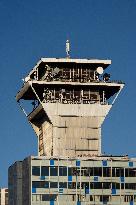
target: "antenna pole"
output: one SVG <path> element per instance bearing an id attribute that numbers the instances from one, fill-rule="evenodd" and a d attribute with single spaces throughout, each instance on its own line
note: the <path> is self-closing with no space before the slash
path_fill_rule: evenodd
<path id="1" fill-rule="evenodd" d="M 66 57 L 69 58 L 70 58 L 70 41 L 68 39 L 66 42 Z"/>

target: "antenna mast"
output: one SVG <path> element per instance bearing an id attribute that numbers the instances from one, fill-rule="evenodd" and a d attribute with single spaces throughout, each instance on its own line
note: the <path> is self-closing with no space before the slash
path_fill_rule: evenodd
<path id="1" fill-rule="evenodd" d="M 70 41 L 68 39 L 66 42 L 66 57 L 69 58 L 70 58 Z"/>

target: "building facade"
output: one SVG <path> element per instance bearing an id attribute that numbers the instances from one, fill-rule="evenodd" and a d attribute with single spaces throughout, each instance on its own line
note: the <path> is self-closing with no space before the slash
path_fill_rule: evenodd
<path id="1" fill-rule="evenodd" d="M 8 189 L 6 188 L 0 188 L 0 205 L 8 205 Z"/>
<path id="2" fill-rule="evenodd" d="M 45 157 L 36 157 L 29 157 L 22 161 L 22 194 L 23 195 L 19 197 L 22 198 L 22 203 L 18 203 L 18 205 L 22 204 L 29 205 L 84 205 L 100 205 L 104 204 L 113 205 L 132 205 L 136 204 L 136 159 L 129 159 L 128 156 L 105 156 L 97 157 L 72 159 L 56 158 L 49 159 Z M 15 164 L 11 166 L 14 169 Z M 20 193 L 21 195 L 21 192 L 18 192 L 18 197 Z M 10 189 L 9 192 L 13 192 Z M 20 175 L 20 171 L 18 170 L 18 171 Z"/>

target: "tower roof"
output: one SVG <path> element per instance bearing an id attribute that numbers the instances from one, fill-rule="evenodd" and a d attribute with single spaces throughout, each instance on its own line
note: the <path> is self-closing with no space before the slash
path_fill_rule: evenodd
<path id="1" fill-rule="evenodd" d="M 67 63 L 76 64 L 80 65 L 79 64 L 83 65 L 90 64 L 94 65 L 95 67 L 102 66 L 104 70 L 105 69 L 110 65 L 111 65 L 111 60 L 93 59 L 80 59 L 64 58 L 41 58 L 30 72 L 29 75 L 31 75 L 37 67 L 43 63 L 59 64 L 60 64 L 64 63 L 63 64 Z"/>

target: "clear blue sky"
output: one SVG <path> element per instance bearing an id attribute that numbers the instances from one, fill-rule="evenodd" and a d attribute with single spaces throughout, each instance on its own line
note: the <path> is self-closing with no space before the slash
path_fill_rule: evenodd
<path id="1" fill-rule="evenodd" d="M 7 171 L 9 166 L 17 160 L 24 159 L 27 155 L 37 155 L 37 144 L 36 137 L 30 125 L 18 106 L 15 100 L 15 96 L 21 85 L 21 80 L 31 69 L 41 57 L 65 57 L 65 42 L 68 37 L 71 41 L 72 57 L 83 58 L 89 58 L 112 59 L 112 65 L 108 68 L 113 80 L 114 79 L 122 80 L 127 84 L 115 104 L 105 122 L 102 133 L 103 145 L 103 152 L 111 154 L 129 154 L 129 156 L 136 156 L 136 0 L 66 0 L 61 0 L 57 1 L 49 0 L 13 0 L 0 0 L 0 74 L 1 78 L 0 83 L 0 136 L 0 186 L 7 186 Z"/>

